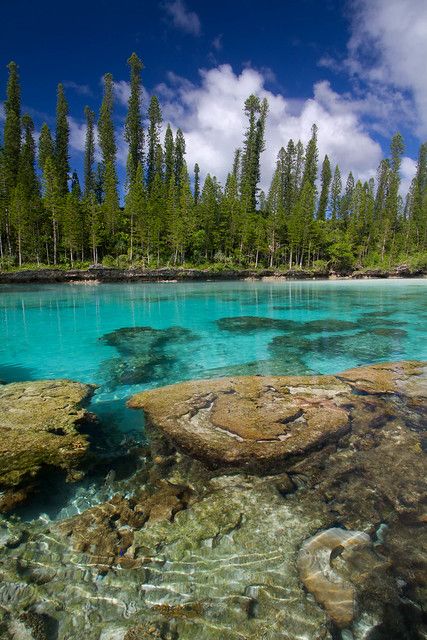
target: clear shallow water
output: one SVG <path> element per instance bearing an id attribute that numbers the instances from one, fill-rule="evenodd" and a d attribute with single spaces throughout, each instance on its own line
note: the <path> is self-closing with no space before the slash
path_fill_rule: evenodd
<path id="1" fill-rule="evenodd" d="M 334 373 L 353 366 L 379 361 L 404 359 L 427 359 L 427 280 L 395 280 L 391 281 L 230 282 L 121 284 L 90 286 L 80 285 L 0 286 L 0 380 L 8 382 L 21 380 L 64 377 L 99 385 L 91 407 L 98 415 L 127 432 L 140 428 L 142 416 L 125 408 L 125 400 L 136 391 L 189 379 L 231 374 L 259 373 L 266 374 Z M 126 327 L 128 331 L 112 333 Z"/>

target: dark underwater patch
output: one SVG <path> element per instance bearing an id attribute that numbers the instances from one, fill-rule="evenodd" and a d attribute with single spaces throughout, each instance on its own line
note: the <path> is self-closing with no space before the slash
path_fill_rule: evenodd
<path id="1" fill-rule="evenodd" d="M 357 320 L 357 324 L 359 328 L 362 328 L 367 330 L 375 328 L 390 327 L 399 327 L 406 326 L 409 322 L 396 320 L 384 319 L 380 317 L 376 319 L 373 317 L 362 317 Z"/>
<path id="2" fill-rule="evenodd" d="M 355 330 L 359 326 L 354 322 L 330 318 L 322 319 L 299 323 L 298 332 L 303 334 L 308 333 L 321 333 L 323 332 L 332 333 Z"/>
<path id="3" fill-rule="evenodd" d="M 375 328 L 370 332 L 375 335 L 386 336 L 394 338 L 403 338 L 407 336 L 407 331 L 398 328 L 378 327 L 380 328 Z"/>
<path id="4" fill-rule="evenodd" d="M 311 339 L 307 338 L 294 339 L 290 336 L 277 336 L 270 342 L 269 349 L 273 358 L 283 358 L 296 357 L 301 359 L 305 356 L 313 357 L 328 357 L 333 358 L 345 356 L 359 363 L 367 363 L 391 358 L 395 347 L 395 340 L 389 336 L 381 335 L 376 335 L 368 331 L 363 331 L 353 335 L 326 335 Z"/>
<path id="5" fill-rule="evenodd" d="M 315 373 L 309 369 L 301 359 L 289 353 L 286 358 L 277 359 L 273 358 L 221 367 L 207 371 L 205 377 L 213 378 L 218 377 L 243 376 L 264 376 L 303 375 Z"/>
<path id="6" fill-rule="evenodd" d="M 290 320 L 278 319 L 266 317 L 248 316 L 243 316 L 239 317 L 224 317 L 217 320 L 216 323 L 219 329 L 223 331 L 242 333 L 249 333 L 259 331 L 273 330 L 282 331 L 293 331 L 298 325 L 298 323 Z"/>
<path id="7" fill-rule="evenodd" d="M 29 368 L 18 365 L 12 364 L 0 364 L 0 383 L 6 384 L 8 383 L 29 381 L 34 379 L 34 372 Z"/>
<path id="8" fill-rule="evenodd" d="M 122 328 L 102 336 L 100 340 L 106 344 L 115 348 L 119 353 L 121 357 L 110 359 L 103 366 L 108 380 L 111 386 L 123 385 L 140 384 L 167 380 L 178 367 L 181 374 L 185 373 L 185 364 L 181 359 L 178 351 L 174 352 L 173 347 L 177 345 L 181 345 L 192 342 L 197 339 L 196 335 L 190 330 L 180 327 L 172 327 L 165 329 L 155 329 L 151 327 L 129 327 Z"/>

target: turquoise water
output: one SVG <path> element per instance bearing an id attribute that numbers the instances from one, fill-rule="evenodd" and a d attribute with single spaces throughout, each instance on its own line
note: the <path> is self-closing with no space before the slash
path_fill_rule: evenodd
<path id="1" fill-rule="evenodd" d="M 64 377 L 99 384 L 91 409 L 126 432 L 140 427 L 141 419 L 139 413 L 125 409 L 125 400 L 137 391 L 189 379 L 232 374 L 267 374 L 334 373 L 353 366 L 380 361 L 408 358 L 427 359 L 427 280 L 395 280 L 391 281 L 232 282 L 120 284 L 91 286 L 87 285 L 0 286 L 0 380 L 7 382 L 32 379 Z"/>

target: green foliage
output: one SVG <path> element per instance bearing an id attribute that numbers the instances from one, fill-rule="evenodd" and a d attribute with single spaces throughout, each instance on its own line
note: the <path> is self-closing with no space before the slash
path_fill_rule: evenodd
<path id="1" fill-rule="evenodd" d="M 144 136 L 142 124 L 141 107 L 141 72 L 143 68 L 142 62 L 134 52 L 127 61 L 130 68 L 130 94 L 128 104 L 128 111 L 125 124 L 125 139 L 129 146 L 128 159 L 127 168 L 128 166 L 128 183 L 129 185 L 136 173 L 139 164 L 143 164 L 143 154 Z"/>
<path id="2" fill-rule="evenodd" d="M 95 114 L 87 105 L 84 111 L 86 119 L 85 155 L 84 156 L 84 193 L 87 198 L 91 193 L 95 192 L 96 184 L 96 180 L 94 172 L 95 146 L 94 130 L 95 122 Z"/>
<path id="3" fill-rule="evenodd" d="M 104 92 L 98 123 L 98 137 L 101 160 L 95 167 L 95 114 L 85 107 L 86 129 L 83 194 L 75 171 L 70 180 L 68 108 L 62 85 L 58 85 L 55 138 L 45 123 L 40 130 L 37 169 L 33 122 L 28 115 L 21 116 L 19 76 L 16 64 L 10 62 L 5 104 L 4 145 L 0 150 L 0 267 L 53 264 L 59 268 L 101 262 L 105 265 L 155 267 L 167 264 L 196 266 L 216 270 L 239 267 L 307 270 L 322 274 L 328 266 L 342 271 L 373 266 L 384 269 L 400 264 L 416 269 L 426 269 L 427 237 L 427 142 L 420 146 L 416 174 L 404 201 L 401 196 L 401 164 L 405 145 L 399 132 L 392 137 L 389 156 L 381 161 L 376 179 L 363 182 L 349 173 L 344 186 L 338 164 L 333 171 L 327 155 L 320 169 L 320 194 L 317 193 L 319 170 L 316 124 L 308 141 L 291 141 L 279 149 L 275 170 L 266 195 L 260 189 L 260 159 L 265 146 L 265 131 L 268 102 L 253 94 L 243 103 L 247 121 L 241 148 L 236 150 L 224 186 L 195 163 L 192 187 L 186 164 L 186 140 L 180 128 L 174 133 L 168 123 L 162 140 L 162 112 L 158 97 L 152 96 L 146 112 L 142 110 L 141 61 L 135 53 L 127 60 L 130 68 L 130 94 L 124 134 L 128 147 L 124 208 L 120 206 L 116 163 L 117 149 L 114 125 L 114 84 L 112 74 L 104 75 Z M 148 122 L 145 154 L 143 124 Z"/>
<path id="4" fill-rule="evenodd" d="M 68 106 L 65 98 L 63 85 L 60 83 L 57 90 L 56 125 L 56 133 L 54 150 L 57 178 L 61 194 L 65 195 L 68 191 L 69 158 L 68 153 L 69 138 L 68 111 Z"/>

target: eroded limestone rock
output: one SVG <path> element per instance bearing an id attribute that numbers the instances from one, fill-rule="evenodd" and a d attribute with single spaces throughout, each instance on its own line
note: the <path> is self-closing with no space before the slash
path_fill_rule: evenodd
<path id="1" fill-rule="evenodd" d="M 400 362 L 387 362 L 365 367 L 359 367 L 348 370 L 338 375 L 341 379 L 350 384 L 359 391 L 367 393 L 376 393 L 380 394 L 389 393 L 402 393 L 407 396 L 416 396 L 427 397 L 427 364 L 424 362 L 412 361 L 404 361 Z"/>
<path id="2" fill-rule="evenodd" d="M 0 511 L 6 511 L 23 501 L 35 485 L 43 469 L 60 469 L 66 473 L 69 480 L 80 478 L 78 468 L 87 451 L 89 445 L 87 436 L 79 431 L 79 427 L 93 418 L 82 405 L 88 401 L 94 390 L 93 386 L 65 380 L 50 380 L 44 381 L 14 383 L 0 386 Z"/>
<path id="3" fill-rule="evenodd" d="M 289 458 L 304 455 L 308 452 L 340 437 L 349 430 L 349 411 L 344 407 L 351 391 L 349 386 L 333 376 L 295 377 L 241 377 L 183 383 L 160 389 L 144 392 L 133 397 L 129 402 L 130 407 L 144 409 L 148 424 L 156 427 L 179 449 L 211 466 L 231 466 L 272 470 Z"/>

